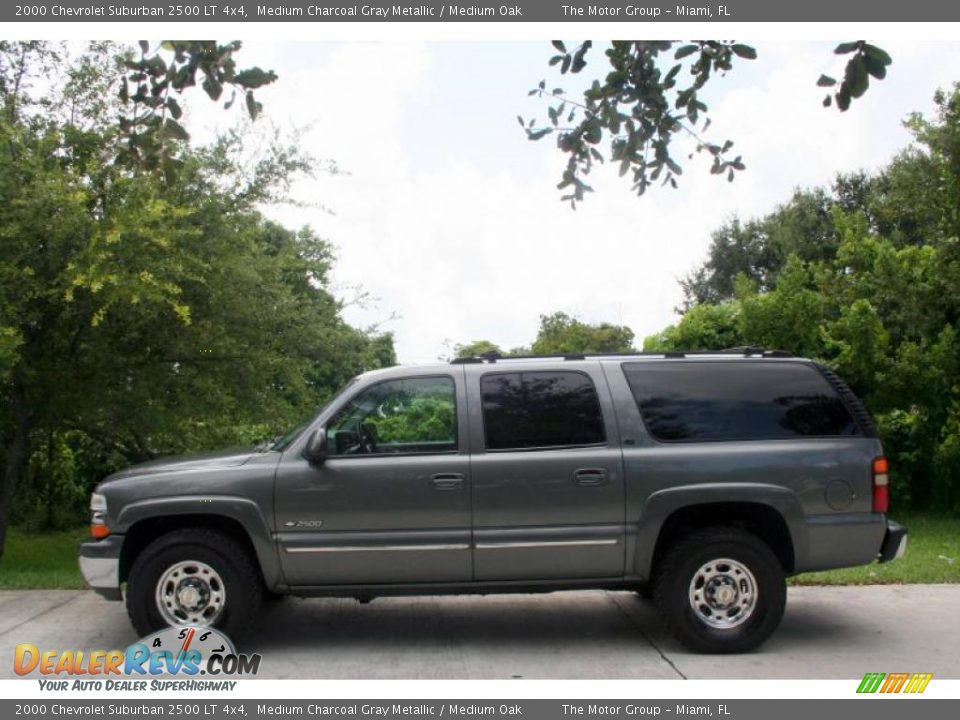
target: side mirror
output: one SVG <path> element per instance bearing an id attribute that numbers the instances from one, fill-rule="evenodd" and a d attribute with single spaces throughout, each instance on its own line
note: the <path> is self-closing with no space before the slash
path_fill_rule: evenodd
<path id="1" fill-rule="evenodd" d="M 320 465 L 324 462 L 327 456 L 327 442 L 325 428 L 319 428 L 311 434 L 304 449 L 302 454 L 311 464 Z"/>

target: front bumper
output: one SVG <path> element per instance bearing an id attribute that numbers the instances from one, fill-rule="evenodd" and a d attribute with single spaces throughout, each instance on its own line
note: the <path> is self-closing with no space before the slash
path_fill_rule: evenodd
<path id="1" fill-rule="evenodd" d="M 899 559 L 905 554 L 907 546 L 907 538 L 908 532 L 907 528 L 893 521 L 887 521 L 887 529 L 880 550 L 878 557 L 878 562 L 883 563 Z"/>
<path id="2" fill-rule="evenodd" d="M 112 535 L 100 540 L 80 543 L 78 547 L 78 560 L 80 569 L 85 579 L 92 589 L 103 597 L 109 600 L 122 600 L 122 594 L 120 586 L 119 575 L 120 554 L 123 541 L 123 535 Z"/>

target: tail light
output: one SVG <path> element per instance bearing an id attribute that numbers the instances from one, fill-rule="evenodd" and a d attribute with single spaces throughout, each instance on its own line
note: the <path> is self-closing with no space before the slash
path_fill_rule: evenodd
<path id="1" fill-rule="evenodd" d="M 889 502 L 889 465 L 887 459 L 881 456 L 874 459 L 872 465 L 873 486 L 872 505 L 873 512 L 878 513 L 884 513 L 888 512 Z"/>

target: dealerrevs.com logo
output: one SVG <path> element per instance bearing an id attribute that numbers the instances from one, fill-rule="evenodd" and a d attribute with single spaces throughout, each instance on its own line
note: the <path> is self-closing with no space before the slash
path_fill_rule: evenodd
<path id="1" fill-rule="evenodd" d="M 917 694 L 923 693 L 933 676 L 931 673 L 914 673 L 899 672 L 895 673 L 866 673 L 857 689 L 857 693 L 865 693 L 869 694 L 878 693 L 890 694 L 899 693 Z"/>
<path id="2" fill-rule="evenodd" d="M 14 655 L 14 672 L 21 677 L 37 673 L 46 678 L 40 679 L 41 689 L 52 690 L 206 690 L 233 689 L 235 681 L 219 680 L 224 677 L 256 676 L 262 659 L 259 654 L 238 654 L 233 644 L 224 634 L 212 628 L 194 627 L 176 627 L 163 630 L 140 640 L 123 650 L 42 650 L 30 643 L 17 644 Z M 177 676 L 191 679 L 185 680 L 137 679 L 158 676 Z M 217 677 L 198 681 L 197 676 Z"/>

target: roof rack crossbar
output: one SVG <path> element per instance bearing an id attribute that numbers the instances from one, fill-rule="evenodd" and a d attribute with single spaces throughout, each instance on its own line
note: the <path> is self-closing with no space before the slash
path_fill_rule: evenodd
<path id="1" fill-rule="evenodd" d="M 677 359 L 702 356 L 735 356 L 769 358 L 784 358 L 795 357 L 789 351 L 751 346 L 743 346 L 717 350 L 638 352 L 608 352 L 535 354 L 515 355 L 503 355 L 493 352 L 471 357 L 456 358 L 451 360 L 450 364 L 464 364 L 495 363 L 500 360 L 525 360 L 558 358 L 567 361 L 574 361 L 598 358 L 637 357 L 662 357 L 668 359 Z"/>

